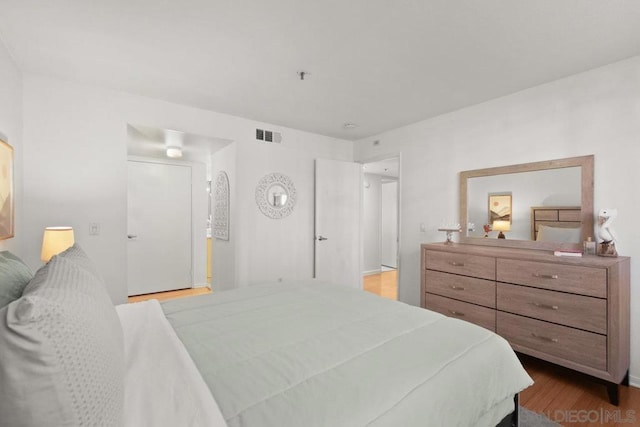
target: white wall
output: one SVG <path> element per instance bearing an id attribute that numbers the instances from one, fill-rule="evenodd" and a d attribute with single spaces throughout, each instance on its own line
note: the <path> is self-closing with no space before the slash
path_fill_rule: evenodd
<path id="1" fill-rule="evenodd" d="M 381 263 L 383 266 L 397 268 L 398 234 L 398 181 L 382 182 L 381 201 L 381 206 L 382 210 L 381 217 Z"/>
<path id="2" fill-rule="evenodd" d="M 381 249 L 382 211 L 381 198 L 382 192 L 381 175 L 364 174 L 363 203 L 363 210 L 362 214 L 363 222 L 363 269 L 365 274 L 381 272 Z"/>
<path id="3" fill-rule="evenodd" d="M 10 250 L 24 259 L 25 254 L 23 244 L 23 205 L 22 176 L 23 172 L 22 111 L 22 76 L 5 47 L 0 40 L 0 138 L 9 144 L 14 148 L 14 238 L 0 241 L 0 250 Z"/>
<path id="4" fill-rule="evenodd" d="M 253 141 L 237 145 L 236 164 L 237 189 L 235 193 L 237 200 L 236 213 L 231 215 L 239 226 L 233 229 L 238 237 L 236 251 L 236 286 L 243 286 L 267 280 L 290 279 L 313 278 L 314 249 L 314 212 L 315 158 L 322 158 L 341 160 L 353 160 L 353 143 L 307 133 L 289 131 L 283 133 L 282 144 L 269 144 Z M 296 189 L 297 199 L 292 214 L 281 219 L 271 219 L 262 214 L 258 208 L 255 198 L 255 192 L 260 179 L 271 172 L 278 172 L 290 177 Z"/>
<path id="5" fill-rule="evenodd" d="M 212 185 L 215 185 L 216 180 L 218 173 L 222 171 L 226 172 L 229 182 L 229 189 L 230 203 L 229 210 L 230 214 L 229 227 L 229 240 L 220 240 L 212 237 L 212 252 L 211 265 L 212 271 L 211 288 L 214 290 L 232 289 L 235 285 L 235 263 L 236 233 L 238 226 L 234 212 L 237 212 L 236 193 L 237 188 L 236 171 L 236 143 L 232 143 L 223 148 L 212 155 Z M 215 215 L 214 205 L 212 205 L 212 215 Z M 212 204 L 214 203 L 214 197 L 212 197 Z M 214 193 L 215 186 L 211 190 Z"/>
<path id="6" fill-rule="evenodd" d="M 72 225 L 75 229 L 76 239 L 96 262 L 114 302 L 119 303 L 126 301 L 126 161 L 127 122 L 162 129 L 172 129 L 236 142 L 237 157 L 236 174 L 237 197 L 232 219 L 237 225 L 234 229 L 235 261 L 235 286 L 268 277 L 310 277 L 313 248 L 313 156 L 352 160 L 354 145 L 350 142 L 306 133 L 231 116 L 106 89 L 26 73 L 24 80 L 24 229 L 26 258 L 32 267 L 39 266 L 38 251 L 44 227 L 59 224 Z M 290 218 L 280 221 L 268 220 L 260 214 L 253 199 L 255 186 L 262 175 L 275 171 L 290 174 L 299 190 L 298 206 Z M 256 126 L 282 132 L 284 143 L 267 146 L 254 142 Z M 101 223 L 101 235 L 89 236 L 89 222 Z"/>
<path id="7" fill-rule="evenodd" d="M 436 230 L 440 218 L 458 218 L 458 172 L 465 170 L 593 154 L 595 158 L 594 208 L 615 207 L 620 211 L 615 227 L 620 238 L 617 245 L 619 253 L 631 257 L 631 380 L 640 385 L 640 269 L 640 229 L 637 225 L 640 202 L 636 186 L 640 181 L 640 68 L 640 56 L 570 77 L 362 140 L 356 144 L 356 159 L 366 159 L 403 152 L 402 198 L 402 230 L 400 254 L 402 262 L 402 273 L 399 294 L 400 300 L 419 305 L 420 272 L 419 247 L 422 242 L 440 241 L 445 237 Z M 427 226 L 427 233 L 420 233 L 419 225 L 423 221 Z M 380 140 L 379 145 L 374 145 L 373 140 Z"/>

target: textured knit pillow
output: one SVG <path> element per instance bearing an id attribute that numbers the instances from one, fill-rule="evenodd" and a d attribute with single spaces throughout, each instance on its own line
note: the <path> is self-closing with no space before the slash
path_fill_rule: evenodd
<path id="1" fill-rule="evenodd" d="M 29 267 L 19 258 L 8 251 L 4 251 L 0 253 L 0 308 L 21 297 L 24 288 L 33 277 L 33 273 Z"/>
<path id="2" fill-rule="evenodd" d="M 102 279 L 94 263 L 87 255 L 81 247 L 76 243 L 61 253 L 56 256 L 65 258 L 86 270 L 100 280 Z"/>
<path id="3" fill-rule="evenodd" d="M 21 298 L 0 309 L 0 412 L 2 419 L 0 424 L 14 426 L 81 426 L 85 425 L 122 426 L 124 405 L 124 355 L 122 329 L 114 307 L 102 283 L 91 273 L 63 257 L 54 257 L 49 263 L 38 271 L 33 279 L 26 287 Z"/>

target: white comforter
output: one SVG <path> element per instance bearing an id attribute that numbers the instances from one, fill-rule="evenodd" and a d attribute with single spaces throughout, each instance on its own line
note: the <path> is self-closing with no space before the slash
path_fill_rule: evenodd
<path id="1" fill-rule="evenodd" d="M 474 325 L 426 310 L 383 299 L 365 292 L 315 281 L 298 281 L 294 283 L 274 283 L 165 302 L 162 306 L 164 313 L 188 351 L 217 402 L 229 427 L 324 427 L 495 426 L 513 407 L 513 396 L 532 383 L 507 342 L 496 334 Z"/>
<path id="2" fill-rule="evenodd" d="M 122 324 L 124 335 L 126 366 L 125 389 L 125 425 L 132 427 L 205 427 L 227 427 L 216 403 L 189 355 L 165 317 L 157 300 L 150 300 L 145 302 L 116 306 Z"/>

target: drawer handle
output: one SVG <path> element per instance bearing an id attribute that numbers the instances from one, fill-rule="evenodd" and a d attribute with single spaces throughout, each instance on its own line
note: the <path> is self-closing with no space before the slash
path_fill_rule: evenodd
<path id="1" fill-rule="evenodd" d="M 448 310 L 452 315 L 461 316 L 465 316 L 465 314 L 464 313 L 453 310 Z"/>
<path id="2" fill-rule="evenodd" d="M 451 263 L 450 261 L 450 265 L 460 267 L 464 267 L 465 265 L 465 263 L 461 262 L 452 261 Z"/>
<path id="3" fill-rule="evenodd" d="M 454 290 L 465 290 L 465 287 L 453 285 L 451 285 L 450 288 Z"/>
<path id="4" fill-rule="evenodd" d="M 532 273 L 533 277 L 547 279 L 557 279 L 560 277 L 557 275 L 552 275 L 544 274 Z"/>
<path id="5" fill-rule="evenodd" d="M 530 304 L 532 304 L 537 307 L 540 308 L 542 308 L 554 310 L 559 310 L 559 307 L 555 305 L 543 304 L 535 302 L 534 302 Z"/>
<path id="6" fill-rule="evenodd" d="M 531 334 L 532 336 L 541 340 L 550 342 L 554 343 L 558 343 L 558 339 L 556 338 L 551 338 L 543 336 L 537 334 L 532 332 Z"/>

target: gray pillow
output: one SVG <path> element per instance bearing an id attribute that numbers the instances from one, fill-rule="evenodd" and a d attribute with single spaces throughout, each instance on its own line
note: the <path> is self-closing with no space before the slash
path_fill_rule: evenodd
<path id="1" fill-rule="evenodd" d="M 90 272 L 63 257 L 54 257 L 48 264 L 41 268 L 26 287 L 21 298 L 0 309 L 0 410 L 3 425 L 36 427 L 48 425 L 63 426 L 98 425 L 113 426 L 122 425 L 124 406 L 124 353 L 122 331 L 118 316 L 102 283 Z"/>
<path id="2" fill-rule="evenodd" d="M 81 247 L 76 243 L 64 251 L 57 255 L 57 256 L 65 258 L 70 261 L 83 268 L 100 280 L 102 279 L 94 263 L 87 255 Z"/>
<path id="3" fill-rule="evenodd" d="M 24 288 L 33 277 L 33 273 L 29 267 L 18 257 L 8 251 L 2 251 L 0 254 L 0 308 L 21 297 Z"/>

